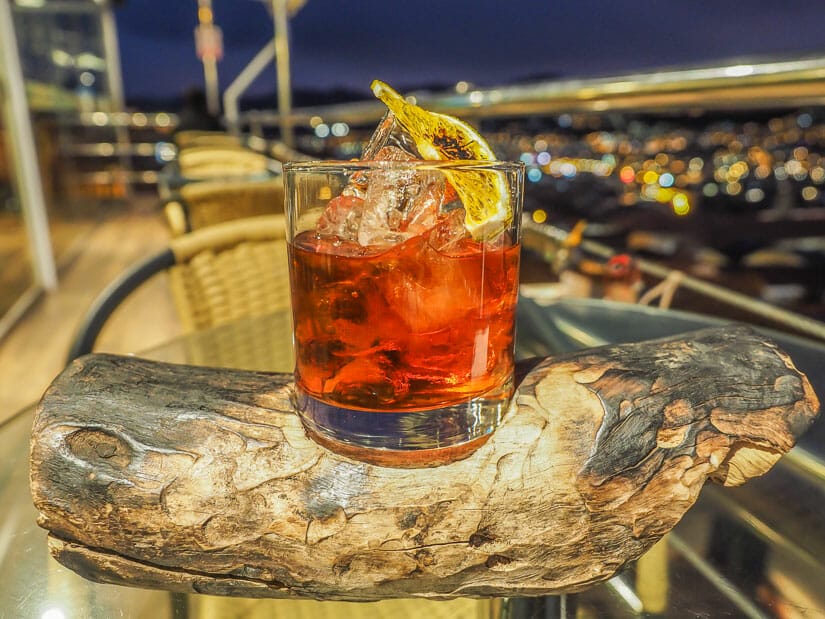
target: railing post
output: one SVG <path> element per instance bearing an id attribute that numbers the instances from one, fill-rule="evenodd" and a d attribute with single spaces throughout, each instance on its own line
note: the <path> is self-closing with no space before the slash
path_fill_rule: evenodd
<path id="1" fill-rule="evenodd" d="M 31 116 L 29 110 L 13 21 L 13 17 L 9 0 L 0 0 L 0 91 L 2 95 L 5 120 L 10 136 L 18 188 L 37 281 L 46 291 L 57 288 L 57 275 L 51 243 L 41 177 L 32 128 Z"/>
<path id="2" fill-rule="evenodd" d="M 272 0 L 272 6 L 275 29 L 275 49 L 278 90 L 278 107 L 280 120 L 281 140 L 292 149 L 295 145 L 291 114 L 292 110 L 289 29 L 288 0 Z"/>

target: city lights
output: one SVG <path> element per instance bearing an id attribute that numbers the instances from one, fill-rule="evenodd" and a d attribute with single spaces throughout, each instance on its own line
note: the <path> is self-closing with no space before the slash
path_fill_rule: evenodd
<path id="1" fill-rule="evenodd" d="M 166 142 L 158 142 L 155 148 L 155 158 L 160 163 L 166 163 L 174 160 L 177 154 L 177 149 L 174 144 Z"/>
<path id="2" fill-rule="evenodd" d="M 729 182 L 725 187 L 725 191 L 728 195 L 733 196 L 738 195 L 742 190 L 742 185 L 738 182 Z"/>
<path id="3" fill-rule="evenodd" d="M 764 191 L 760 188 L 751 188 L 746 191 L 745 196 L 746 201 L 752 203 L 756 203 L 760 202 L 764 199 L 765 195 Z"/>
<path id="4" fill-rule="evenodd" d="M 571 178 L 575 177 L 578 171 L 576 165 L 568 161 L 564 161 L 566 162 L 562 162 L 559 168 L 561 175 L 567 178 Z"/>
<path id="5" fill-rule="evenodd" d="M 690 212 L 691 208 L 689 199 L 686 194 L 682 193 L 677 193 L 672 200 L 672 205 L 674 213 L 681 216 L 687 215 Z"/>
<path id="6" fill-rule="evenodd" d="M 620 172 L 620 180 L 624 183 L 629 184 L 633 182 L 635 178 L 636 173 L 632 167 L 628 166 L 624 166 Z"/>
<path id="7" fill-rule="evenodd" d="M 812 115 L 809 120 L 800 112 L 760 122 L 751 121 L 739 123 L 723 120 L 698 128 L 634 120 L 619 128 L 605 128 L 610 119 L 593 114 L 575 113 L 556 116 L 557 125 L 540 132 L 519 134 L 503 128 L 489 137 L 498 150 L 526 164 L 526 179 L 530 185 L 552 186 L 555 192 L 579 198 L 597 184 L 601 206 L 612 200 L 616 206 L 654 208 L 663 207 L 677 216 L 702 213 L 701 209 L 726 209 L 748 206 L 753 209 L 771 209 L 777 197 L 776 183 L 791 182 L 790 191 L 799 207 L 825 206 L 822 188 L 825 184 L 825 125 Z M 337 152 L 348 157 L 359 154 L 350 148 L 355 140 L 336 145 Z M 322 134 L 335 136 L 337 130 L 320 129 Z M 317 129 L 322 123 L 318 116 L 310 122 Z M 536 217 L 552 217 L 547 212 Z"/>
<path id="8" fill-rule="evenodd" d="M 80 74 L 79 79 L 80 84 L 86 87 L 91 87 L 95 83 L 96 79 L 93 73 L 85 71 Z"/>
<path id="9" fill-rule="evenodd" d="M 331 129 L 330 129 L 333 136 L 340 137 L 346 136 L 349 132 L 349 126 L 345 123 L 341 122 L 337 122 L 332 124 Z"/>

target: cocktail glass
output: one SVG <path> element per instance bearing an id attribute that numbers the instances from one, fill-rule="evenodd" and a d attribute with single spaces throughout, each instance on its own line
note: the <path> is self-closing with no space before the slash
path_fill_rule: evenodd
<path id="1" fill-rule="evenodd" d="M 389 466 L 430 466 L 466 457 L 487 440 L 507 409 L 513 392 L 515 311 L 518 287 L 523 164 L 491 161 L 366 161 L 289 163 L 284 168 L 296 363 L 295 373 L 298 410 L 308 434 L 330 449 L 356 459 Z M 479 229 L 468 228 L 465 209 L 456 187 L 498 186 L 510 214 Z"/>

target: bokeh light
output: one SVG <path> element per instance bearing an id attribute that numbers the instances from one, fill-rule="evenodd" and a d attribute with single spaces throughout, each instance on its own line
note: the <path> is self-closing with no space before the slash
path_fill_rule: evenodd
<path id="1" fill-rule="evenodd" d="M 680 216 L 686 215 L 690 212 L 691 208 L 690 201 L 687 195 L 683 193 L 678 193 L 673 197 L 672 204 L 674 213 Z"/>
<path id="2" fill-rule="evenodd" d="M 745 200 L 751 203 L 756 203 L 760 202 L 764 199 L 765 195 L 764 191 L 761 188 L 756 187 L 748 189 L 745 193 Z"/>
<path id="3" fill-rule="evenodd" d="M 348 135 L 350 129 L 348 124 L 341 122 L 337 122 L 331 125 L 331 132 L 333 136 L 339 137 L 343 137 Z"/>
<path id="4" fill-rule="evenodd" d="M 713 183 L 706 183 L 703 188 L 703 194 L 707 197 L 713 197 L 717 196 L 719 192 L 719 188 L 717 184 Z"/>
<path id="5" fill-rule="evenodd" d="M 633 182 L 635 178 L 636 173 L 632 167 L 628 166 L 624 166 L 620 171 L 620 180 L 624 183 L 628 184 Z"/>

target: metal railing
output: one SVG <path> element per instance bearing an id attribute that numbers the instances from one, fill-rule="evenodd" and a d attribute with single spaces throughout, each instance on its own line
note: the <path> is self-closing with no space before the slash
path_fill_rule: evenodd
<path id="1" fill-rule="evenodd" d="M 768 108 L 825 104 L 825 56 L 780 60 L 742 60 L 714 66 L 643 72 L 603 78 L 559 80 L 456 92 L 437 93 L 421 92 L 413 93 L 418 102 L 435 111 L 477 118 L 517 117 L 577 112 L 602 113 L 612 111 L 676 111 Z M 277 127 L 286 122 L 292 126 L 308 126 L 314 117 L 357 125 L 375 123 L 384 113 L 384 106 L 376 101 L 359 102 L 295 109 L 287 116 L 274 111 L 249 111 L 239 116 L 243 126 Z"/>
<path id="2" fill-rule="evenodd" d="M 764 302 L 709 282 L 691 276 L 648 260 L 636 259 L 633 261 L 641 273 L 664 281 L 669 279 L 674 280 L 678 273 L 678 287 L 683 288 L 765 319 L 791 330 L 825 341 L 825 323 L 804 316 Z M 537 224 L 525 213 L 522 222 L 522 227 L 525 233 L 525 243 L 529 244 L 528 235 L 534 235 L 561 244 L 567 239 L 568 233 L 563 229 L 546 224 Z M 584 238 L 580 245 L 581 249 L 602 259 L 608 259 L 616 254 L 615 250 L 607 246 Z"/>

